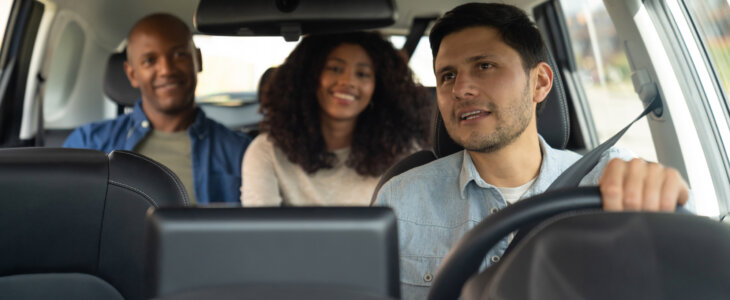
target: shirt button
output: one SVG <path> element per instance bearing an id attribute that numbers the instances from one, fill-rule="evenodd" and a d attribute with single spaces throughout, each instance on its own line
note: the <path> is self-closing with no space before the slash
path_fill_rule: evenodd
<path id="1" fill-rule="evenodd" d="M 492 214 L 497 213 L 499 210 L 499 208 L 495 207 L 491 209 L 490 212 Z"/>
<path id="2" fill-rule="evenodd" d="M 500 261 L 500 257 L 495 255 L 496 256 L 492 256 L 490 259 L 492 263 L 498 263 Z"/>
<path id="3" fill-rule="evenodd" d="M 143 128 L 147 128 L 149 126 L 149 122 L 147 121 L 142 121 L 141 125 Z"/>
<path id="4" fill-rule="evenodd" d="M 433 279 L 433 275 L 429 272 L 424 275 L 424 281 L 427 282 L 431 282 Z"/>

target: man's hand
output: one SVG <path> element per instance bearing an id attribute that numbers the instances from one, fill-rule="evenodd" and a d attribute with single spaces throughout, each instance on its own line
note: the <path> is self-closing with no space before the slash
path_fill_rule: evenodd
<path id="1" fill-rule="evenodd" d="M 688 186 L 677 170 L 665 167 L 660 164 L 647 162 L 641 159 L 634 159 L 629 162 L 616 158 L 608 163 L 599 181 L 599 185 L 603 201 L 603 209 L 607 211 L 637 210 L 656 211 L 674 211 L 678 204 L 682 205 L 687 202 L 689 195 Z"/>

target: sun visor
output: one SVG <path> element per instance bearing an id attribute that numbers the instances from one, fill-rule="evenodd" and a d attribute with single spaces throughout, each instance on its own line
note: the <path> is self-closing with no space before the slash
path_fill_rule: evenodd
<path id="1" fill-rule="evenodd" d="M 288 41 L 297 41 L 301 35 L 323 33 L 343 32 L 377 28 L 389 26 L 395 22 L 395 5 L 393 0 L 249 0 L 245 1 L 235 0 L 201 0 L 196 11 L 194 22 L 196 29 L 201 33 L 213 35 L 240 36 L 282 36 Z"/>

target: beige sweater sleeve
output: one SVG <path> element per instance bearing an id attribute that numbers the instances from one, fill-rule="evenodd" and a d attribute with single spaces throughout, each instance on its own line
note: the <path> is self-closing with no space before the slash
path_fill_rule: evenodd
<path id="1" fill-rule="evenodd" d="M 282 198 L 276 171 L 274 155 L 274 146 L 267 138 L 267 134 L 261 134 L 254 139 L 245 153 L 242 164 L 242 174 L 241 199 L 242 205 L 247 207 L 266 206 L 281 206 L 282 202 Z"/>

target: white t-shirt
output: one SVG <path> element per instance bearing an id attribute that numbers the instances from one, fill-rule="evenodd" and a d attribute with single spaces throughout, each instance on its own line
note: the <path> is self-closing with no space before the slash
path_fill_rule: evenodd
<path id="1" fill-rule="evenodd" d="M 521 199 L 521 198 L 529 189 L 534 183 L 537 177 L 520 186 L 516 187 L 496 187 L 499 189 L 508 205 L 513 204 Z"/>
<path id="2" fill-rule="evenodd" d="M 314 173 L 310 174 L 305 171 L 298 165 L 289 161 L 285 154 L 269 140 L 267 134 L 260 134 L 250 144 L 244 156 L 242 167 L 241 199 L 243 206 L 369 206 L 375 188 L 380 177 L 364 176 L 357 174 L 355 170 L 346 166 L 345 162 L 350 152 L 349 148 L 332 151 L 337 155 L 337 161 L 331 169 L 321 169 Z"/>

